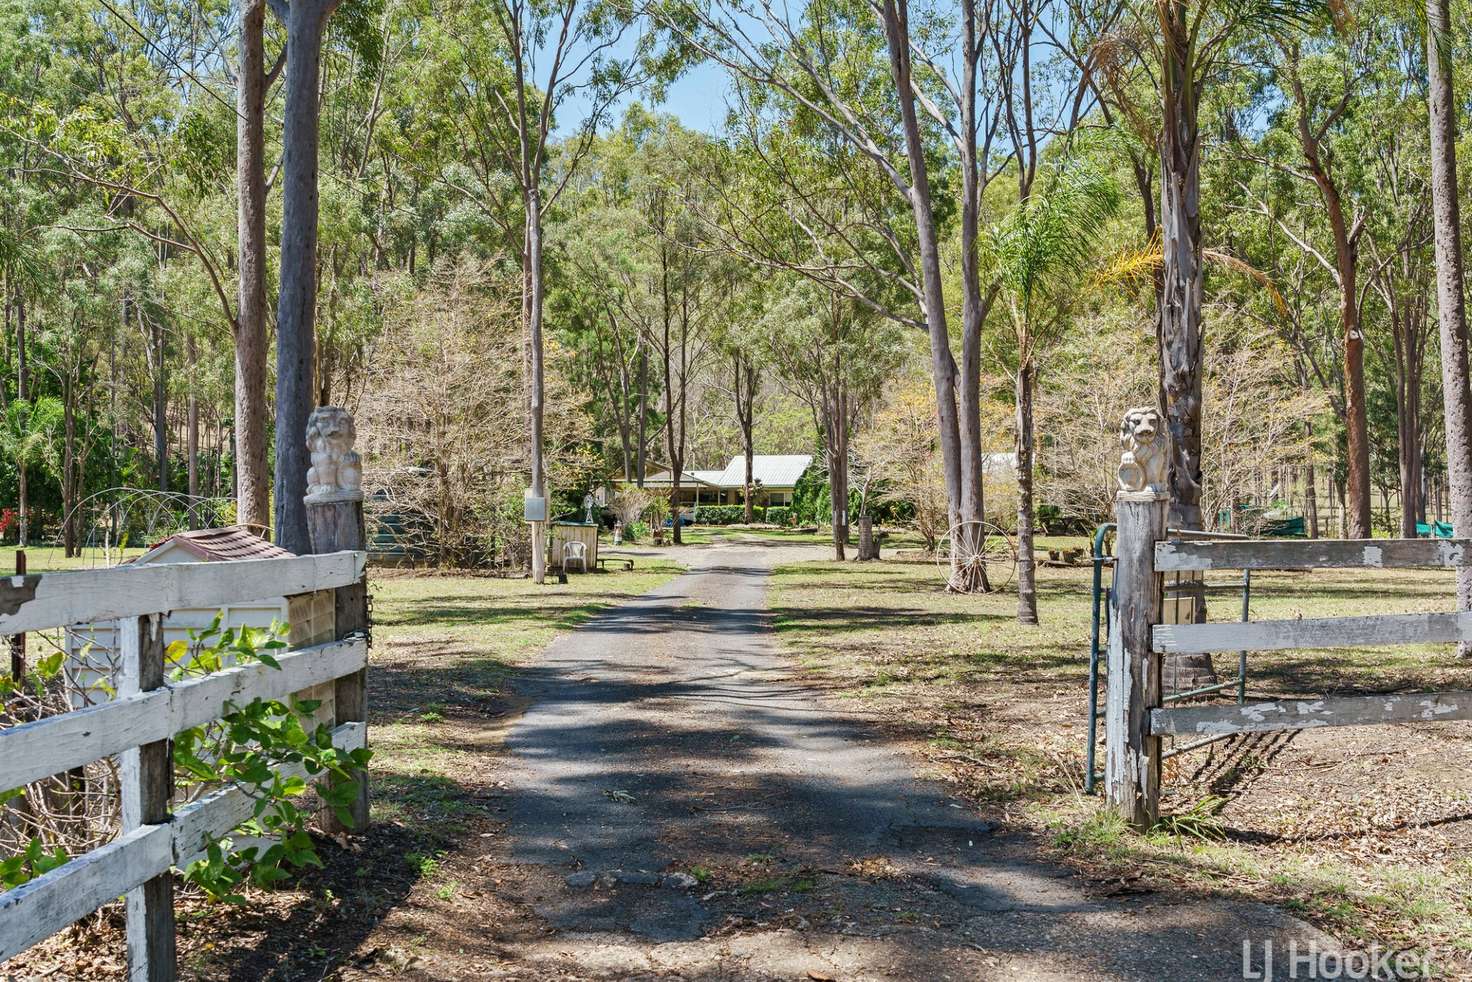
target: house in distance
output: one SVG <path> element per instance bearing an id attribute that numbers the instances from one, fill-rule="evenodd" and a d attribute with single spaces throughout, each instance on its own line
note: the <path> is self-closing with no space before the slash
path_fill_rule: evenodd
<path id="1" fill-rule="evenodd" d="M 734 456 L 723 470 L 685 470 L 681 476 L 679 498 L 675 505 L 681 508 L 697 508 L 701 505 L 736 505 L 742 503 L 745 484 L 745 456 Z M 796 483 L 814 460 L 811 454 L 755 455 L 753 461 L 754 506 L 761 507 L 791 505 Z M 644 487 L 657 490 L 669 489 L 673 484 L 673 471 L 665 471 L 645 478 Z"/>

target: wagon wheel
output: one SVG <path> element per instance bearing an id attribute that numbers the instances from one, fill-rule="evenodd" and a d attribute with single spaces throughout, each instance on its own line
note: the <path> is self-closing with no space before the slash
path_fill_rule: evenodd
<path id="1" fill-rule="evenodd" d="M 946 579 L 948 588 L 960 592 L 1001 591 L 1015 580 L 1017 562 L 1016 549 L 1010 536 L 998 526 L 987 522 L 967 521 L 953 525 L 941 541 L 935 555 L 937 565 Z M 952 564 L 952 549 L 957 550 L 956 561 Z"/>

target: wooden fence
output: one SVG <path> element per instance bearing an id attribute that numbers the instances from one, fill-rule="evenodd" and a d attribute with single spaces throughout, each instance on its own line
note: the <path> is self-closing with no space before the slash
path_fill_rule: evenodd
<path id="1" fill-rule="evenodd" d="M 1158 820 L 1161 744 L 1163 736 L 1207 737 L 1328 726 L 1472 719 L 1472 692 L 1458 691 L 1205 705 L 1163 705 L 1161 681 L 1163 657 L 1171 654 L 1368 646 L 1472 640 L 1472 612 L 1390 614 L 1234 623 L 1162 623 L 1164 575 L 1223 570 L 1307 570 L 1333 568 L 1381 569 L 1472 566 L 1472 540 L 1258 540 L 1196 541 L 1166 538 L 1167 499 L 1160 493 L 1123 491 L 1117 496 L 1117 555 L 1112 603 L 1113 628 L 1108 655 L 1105 784 L 1110 806 L 1137 827 L 1148 827 Z"/>
<path id="2" fill-rule="evenodd" d="M 115 700 L 0 730 L 0 790 L 18 787 L 116 754 L 120 761 L 123 826 L 117 838 L 0 896 L 0 962 L 22 951 L 126 893 L 129 978 L 166 981 L 176 975 L 172 869 L 183 866 L 210 843 L 252 817 L 254 801 L 238 788 L 226 787 L 171 812 L 171 737 L 185 729 L 205 724 L 254 699 L 278 700 L 303 691 L 323 701 L 336 746 L 351 750 L 365 745 L 364 694 L 367 641 L 363 551 L 347 551 L 291 558 L 141 567 L 14 577 L 0 580 L 0 636 L 67 626 L 80 622 L 118 619 L 122 661 Z M 287 595 L 292 605 L 290 648 L 278 657 L 279 669 L 256 663 L 232 667 L 204 677 L 167 682 L 161 621 L 169 610 L 255 601 Z M 355 825 L 367 824 L 366 779 L 359 779 L 359 800 L 352 809 Z"/>

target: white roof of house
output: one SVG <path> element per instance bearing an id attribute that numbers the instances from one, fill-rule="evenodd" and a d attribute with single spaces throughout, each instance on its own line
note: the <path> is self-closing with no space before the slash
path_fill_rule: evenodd
<path id="1" fill-rule="evenodd" d="M 766 488 L 795 486 L 802 473 L 812 464 L 812 455 L 754 455 L 753 460 L 753 478 Z M 745 457 L 738 455 L 731 460 L 716 482 L 720 486 L 726 488 L 739 488 L 745 485 Z"/>
<path id="2" fill-rule="evenodd" d="M 713 487 L 718 486 L 718 479 L 723 472 L 714 470 L 687 470 L 682 471 L 681 484 L 686 485 L 702 484 Z M 645 477 L 645 484 L 662 485 L 669 485 L 673 483 L 673 470 L 667 470 Z"/>
<path id="3" fill-rule="evenodd" d="M 812 463 L 813 455 L 753 455 L 753 479 L 766 488 L 785 488 L 794 486 L 801 475 Z M 681 485 L 701 484 L 724 489 L 744 488 L 745 476 L 745 458 L 739 454 L 731 460 L 724 470 L 686 470 L 682 472 Z M 666 471 L 646 477 L 646 484 L 667 485 L 672 483 L 673 471 Z"/>

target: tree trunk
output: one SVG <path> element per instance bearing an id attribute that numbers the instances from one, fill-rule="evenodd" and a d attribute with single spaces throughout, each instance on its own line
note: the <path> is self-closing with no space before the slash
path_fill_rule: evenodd
<path id="1" fill-rule="evenodd" d="M 79 552 L 76 533 L 77 517 L 74 512 L 77 496 L 76 425 L 76 386 L 70 376 L 63 378 L 64 441 L 62 471 L 63 538 L 64 556 L 68 558 L 77 556 Z"/>
<path id="2" fill-rule="evenodd" d="M 544 465 L 544 364 L 543 319 L 544 296 L 542 224 L 540 189 L 534 182 L 526 191 L 526 238 L 530 292 L 528 331 L 529 357 L 529 427 L 532 495 L 545 498 L 547 493 Z M 544 583 L 546 570 L 545 539 L 545 523 L 533 523 L 532 540 L 532 577 L 535 583 Z"/>
<path id="3" fill-rule="evenodd" d="M 1191 49 L 1193 5 L 1160 3 L 1165 55 L 1161 68 L 1162 124 L 1160 139 L 1161 230 L 1163 257 L 1160 280 L 1158 341 L 1160 370 L 1160 397 L 1169 436 L 1171 500 L 1167 527 L 1203 529 L 1202 492 L 1203 327 L 1202 322 L 1203 277 L 1200 208 L 1200 149 L 1195 66 L 1184 61 Z M 1187 688 L 1215 677 L 1210 654 L 1169 655 L 1166 674 Z M 1205 620 L 1204 598 L 1197 598 L 1190 620 Z"/>
<path id="4" fill-rule="evenodd" d="M 1188 67 L 1179 60 L 1178 53 L 1185 50 L 1187 4 L 1170 4 L 1168 20 L 1172 35 L 1166 38 L 1166 64 L 1162 67 L 1163 121 L 1161 136 L 1161 216 L 1163 255 L 1159 331 L 1161 397 L 1170 438 L 1172 498 L 1169 523 L 1174 528 L 1202 529 L 1201 496 L 1202 329 L 1201 318 L 1202 292 L 1199 145 L 1195 86 Z"/>
<path id="5" fill-rule="evenodd" d="M 1459 536 L 1472 535 L 1472 393 L 1469 389 L 1468 335 L 1456 165 L 1456 104 L 1453 91 L 1452 66 L 1443 60 L 1450 45 L 1442 41 L 1450 30 L 1450 0 L 1428 0 L 1428 91 L 1436 269 L 1446 443 L 1453 527 Z M 1472 611 L 1472 566 L 1458 569 L 1458 609 Z M 1472 647 L 1464 643 L 1458 649 L 1465 656 L 1472 652 Z"/>
<path id="6" fill-rule="evenodd" d="M 266 86 L 263 41 L 266 0 L 242 0 L 237 105 L 238 239 L 239 261 L 238 304 L 234 335 L 235 347 L 234 412 L 236 521 L 264 535 L 270 535 L 270 477 L 267 461 L 267 419 L 266 378 L 268 346 L 266 315 L 266 271 L 267 261 L 264 138 L 264 103 Z"/>
<path id="7" fill-rule="evenodd" d="M 1305 514 L 1308 538 L 1316 540 L 1319 536 L 1319 523 L 1315 466 L 1310 456 L 1304 467 L 1305 481 L 1304 493 L 1305 499 Z M 1311 441 L 1312 433 L 1312 423 L 1307 423 L 1307 428 Z"/>
<path id="8" fill-rule="evenodd" d="M 932 206 L 925 144 L 916 113 L 912 79 L 906 0 L 883 0 L 882 13 L 892 74 L 903 128 L 910 179 L 908 194 L 916 223 L 924 311 L 930 344 L 933 381 L 937 398 L 937 422 L 948 505 L 948 525 L 953 529 L 962 521 L 963 495 L 963 440 L 957 401 L 957 366 L 951 351 L 939 250 L 938 233 Z M 952 541 L 952 574 L 948 589 L 969 592 L 986 587 L 984 567 L 959 568 L 960 551 Z"/>
<path id="9" fill-rule="evenodd" d="M 325 22 L 335 3 L 318 0 L 291 0 L 288 8 L 286 81 L 283 144 L 283 205 L 277 333 L 275 515 L 275 541 L 290 552 L 308 554 L 310 547 L 304 501 L 308 457 L 304 436 L 315 399 L 314 372 L 317 278 L 320 55 Z"/>
<path id="10" fill-rule="evenodd" d="M 199 528 L 199 509 L 198 505 L 199 493 L 199 411 L 197 394 L 191 385 L 187 401 L 187 429 L 186 444 L 187 466 L 187 479 L 189 502 L 189 525 L 191 529 Z"/>
<path id="11" fill-rule="evenodd" d="M 743 353 L 739 351 L 733 354 L 734 394 L 738 421 L 742 434 L 745 470 L 743 490 L 744 496 L 744 520 L 747 525 L 754 523 L 754 425 L 755 405 L 758 382 L 755 370 Z"/>
<path id="12" fill-rule="evenodd" d="M 848 537 L 847 398 L 841 375 L 842 369 L 838 366 L 832 388 L 825 387 L 824 403 L 827 450 L 826 454 L 830 499 L 830 510 L 835 559 L 843 562 L 846 558 L 846 546 Z"/>
<path id="13" fill-rule="evenodd" d="M 170 465 L 168 453 L 168 432 L 166 382 L 166 361 L 165 338 L 161 323 L 156 318 L 151 321 L 152 345 L 154 357 L 153 400 L 152 406 L 158 489 L 166 494 L 170 489 Z"/>
<path id="14" fill-rule="evenodd" d="M 636 485 L 643 489 L 647 473 L 648 427 L 648 361 L 647 348 L 641 339 L 639 354 L 638 381 L 638 401 L 639 405 Z"/>
<path id="15" fill-rule="evenodd" d="M 26 311 L 24 299 L 17 290 L 16 303 L 16 365 L 17 399 L 23 402 L 29 399 L 28 356 L 28 344 L 26 324 Z M 23 548 L 29 545 L 29 503 L 28 468 L 23 460 L 17 463 L 18 523 L 18 545 Z"/>
<path id="16" fill-rule="evenodd" d="M 1034 537 L 1034 486 L 1033 482 L 1034 424 L 1033 396 L 1034 392 L 1034 366 L 1025 360 L 1019 367 L 1015 382 L 1017 475 L 1018 489 L 1017 537 L 1018 621 L 1023 624 L 1038 624 L 1038 618 L 1033 541 Z"/>
<path id="17" fill-rule="evenodd" d="M 981 164 L 977 158 L 977 21 L 975 0 L 962 0 L 963 50 L 960 157 L 962 175 L 961 228 L 962 336 L 957 393 L 960 487 L 959 522 L 953 539 L 965 555 L 981 555 L 984 519 L 983 452 L 980 415 L 981 341 L 989 303 L 982 296 L 977 244 L 980 224 Z M 984 560 L 966 569 L 956 585 L 969 592 L 990 589 Z M 1020 197 L 1025 198 L 1030 188 L 1034 157 L 1019 164 Z M 1028 45 L 1023 44 L 1021 70 L 1024 88 L 1029 85 Z M 1025 0 L 1017 14 L 1023 23 L 1032 20 Z"/>
<path id="18" fill-rule="evenodd" d="M 29 400 L 29 379 L 27 323 L 26 307 L 24 297 L 17 292 L 16 301 L 16 368 L 17 398 L 22 401 Z"/>
<path id="19" fill-rule="evenodd" d="M 28 468 L 23 461 L 18 463 L 17 470 L 17 483 L 19 518 L 18 523 L 18 544 L 22 549 L 29 545 L 29 505 Z"/>

